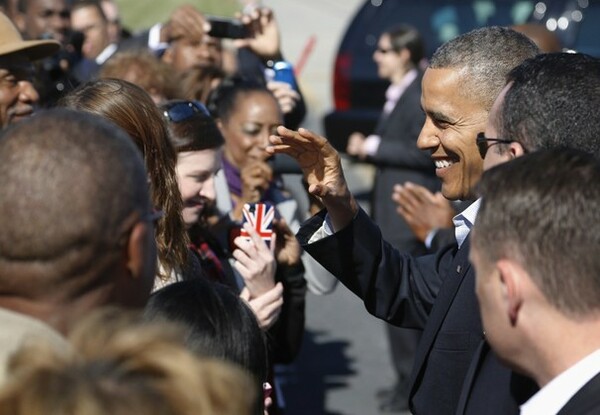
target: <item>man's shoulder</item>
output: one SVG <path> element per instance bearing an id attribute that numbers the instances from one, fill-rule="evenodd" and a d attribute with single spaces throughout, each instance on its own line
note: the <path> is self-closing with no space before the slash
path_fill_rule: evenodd
<path id="1" fill-rule="evenodd" d="M 59 333 L 43 322 L 29 316 L 6 309 L 0 307 L 0 385 L 5 381 L 5 371 L 8 360 L 16 350 L 24 344 L 31 342 L 43 341 L 59 349 L 65 349 L 69 347 L 65 338 Z"/>

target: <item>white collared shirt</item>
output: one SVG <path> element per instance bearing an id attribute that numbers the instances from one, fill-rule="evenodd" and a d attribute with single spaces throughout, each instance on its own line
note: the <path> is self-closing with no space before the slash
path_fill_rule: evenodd
<path id="1" fill-rule="evenodd" d="M 460 247 L 467 237 L 474 224 L 481 202 L 481 197 L 475 201 L 467 208 L 462 212 L 454 217 L 453 220 L 455 228 L 455 234 L 458 245 Z M 327 214 L 321 227 L 315 231 L 315 232 L 309 239 L 309 244 L 332 235 L 335 233 L 333 229 L 329 215 Z"/>
<path id="2" fill-rule="evenodd" d="M 481 197 L 473 202 L 470 206 L 460 213 L 453 218 L 453 222 L 455 227 L 455 235 L 458 245 L 459 249 L 466 239 L 472 228 L 475 222 L 480 207 L 481 201 Z"/>
<path id="3" fill-rule="evenodd" d="M 563 372 L 552 380 L 540 390 L 524 404 L 520 408 L 520 415 L 552 415 L 557 413 L 585 384 L 600 372 L 600 348 Z"/>

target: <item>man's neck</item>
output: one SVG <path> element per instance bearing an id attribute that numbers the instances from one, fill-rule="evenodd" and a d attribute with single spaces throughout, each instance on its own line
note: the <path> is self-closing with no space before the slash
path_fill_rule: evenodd
<path id="1" fill-rule="evenodd" d="M 0 296 L 0 307 L 22 314 L 29 316 L 42 321 L 64 335 L 67 334 L 77 320 L 88 313 L 91 310 L 105 306 L 110 304 L 110 291 L 105 286 L 98 289 L 90 291 L 76 299 L 71 300 L 61 299 L 31 299 L 18 296 Z"/>

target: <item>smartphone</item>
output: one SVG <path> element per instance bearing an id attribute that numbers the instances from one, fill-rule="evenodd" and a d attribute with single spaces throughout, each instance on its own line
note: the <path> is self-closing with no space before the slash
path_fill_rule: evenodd
<path id="1" fill-rule="evenodd" d="M 259 235 L 269 247 L 272 239 L 273 231 L 272 226 L 275 215 L 275 209 L 273 205 L 266 203 L 253 203 L 251 204 L 244 204 L 243 209 L 243 223 L 248 223 Z M 242 227 L 239 235 L 250 240 L 251 238 L 247 231 Z"/>
<path id="2" fill-rule="evenodd" d="M 209 17 L 208 20 L 210 24 L 211 28 L 208 34 L 213 37 L 218 38 L 224 38 L 237 39 L 246 38 L 250 35 L 247 28 L 240 20 L 218 17 Z"/>
<path id="3" fill-rule="evenodd" d="M 265 77 L 266 81 L 275 81 L 284 82 L 290 85 L 294 90 L 298 90 L 295 77 L 293 66 L 289 62 L 283 61 L 277 61 L 272 64 L 272 66 L 265 69 Z"/>

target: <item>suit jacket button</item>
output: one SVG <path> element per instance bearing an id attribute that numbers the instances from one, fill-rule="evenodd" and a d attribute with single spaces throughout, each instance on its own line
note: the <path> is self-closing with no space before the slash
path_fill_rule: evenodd
<path id="1" fill-rule="evenodd" d="M 458 273 L 461 273 L 462 269 L 462 266 L 460 265 L 458 265 L 456 269 L 457 274 Z"/>

